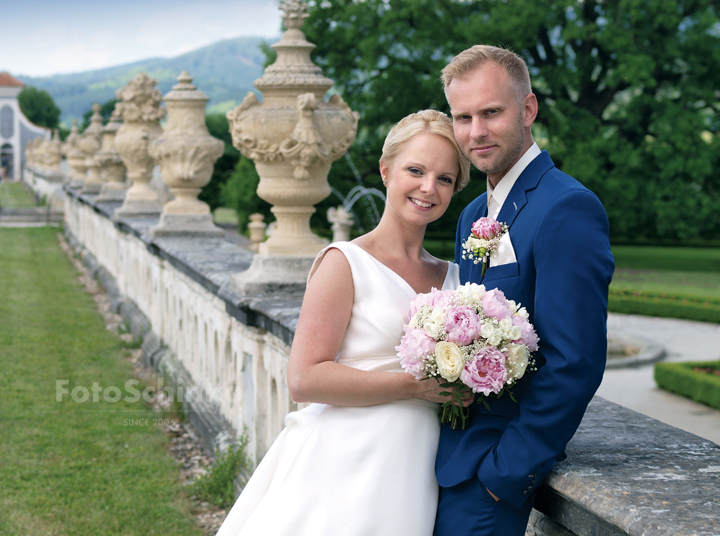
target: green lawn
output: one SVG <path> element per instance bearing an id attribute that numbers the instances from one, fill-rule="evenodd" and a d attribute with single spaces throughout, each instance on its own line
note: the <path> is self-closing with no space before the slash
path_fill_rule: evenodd
<path id="1" fill-rule="evenodd" d="M 623 268 L 639 270 L 648 270 L 682 272 L 697 272 L 720 273 L 720 248 L 700 248 L 645 246 L 613 246 L 612 251 L 618 268 Z"/>
<path id="2" fill-rule="evenodd" d="M 22 183 L 18 182 L 0 182 L 0 208 L 4 207 L 17 208 L 24 208 L 35 207 L 36 203 L 33 195 L 26 189 Z"/>
<path id="3" fill-rule="evenodd" d="M 158 534 L 189 535 L 200 533 L 189 513 L 190 505 L 181 486 L 175 461 L 166 452 L 167 438 L 152 421 L 160 416 L 150 411 L 145 402 L 111 401 L 116 393 L 106 388 L 116 386 L 125 397 L 127 380 L 132 379 L 133 367 L 124 358 L 119 338 L 107 331 L 91 297 L 82 288 L 71 265 L 57 245 L 56 230 L 49 228 L 0 229 L 0 439 L 0 535 L 96 535 L 103 534 L 142 535 Z M 67 390 L 82 395 L 82 388 L 92 390 L 94 381 L 102 390 L 94 403 L 92 392 L 86 403 L 58 391 L 58 382 L 67 381 Z"/>

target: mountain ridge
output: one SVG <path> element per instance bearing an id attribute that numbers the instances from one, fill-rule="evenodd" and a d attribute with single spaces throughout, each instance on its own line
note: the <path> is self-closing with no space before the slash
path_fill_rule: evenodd
<path id="1" fill-rule="evenodd" d="M 47 91 L 61 110 L 61 121 L 68 126 L 73 118 L 80 120 L 82 116 L 95 102 L 103 103 L 115 97 L 115 92 L 141 71 L 158 80 L 158 87 L 163 95 L 170 91 L 180 73 L 185 69 L 193 78 L 193 84 L 210 98 L 208 112 L 222 112 L 237 105 L 249 91 L 254 91 L 253 82 L 262 75 L 265 57 L 260 48 L 261 43 L 276 40 L 257 37 L 240 37 L 220 41 L 180 55 L 168 58 L 155 57 L 121 65 L 86 71 L 42 77 L 16 76 L 25 84 Z"/>

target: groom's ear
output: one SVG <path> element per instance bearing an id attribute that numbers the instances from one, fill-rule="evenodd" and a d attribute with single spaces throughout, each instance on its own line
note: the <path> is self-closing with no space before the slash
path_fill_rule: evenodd
<path id="1" fill-rule="evenodd" d="M 538 110 L 538 104 L 537 99 L 534 93 L 529 93 L 525 98 L 522 103 L 523 115 L 523 121 L 524 127 L 529 128 L 534 122 L 537 116 Z"/>

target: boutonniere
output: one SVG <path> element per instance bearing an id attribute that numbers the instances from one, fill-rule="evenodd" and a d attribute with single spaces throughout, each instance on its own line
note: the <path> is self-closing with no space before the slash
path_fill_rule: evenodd
<path id="1" fill-rule="evenodd" d="M 504 222 L 499 222 L 493 218 L 489 217 L 482 217 L 473 223 L 470 235 L 462 245 L 464 252 L 461 258 L 473 260 L 474 264 L 483 263 L 481 275 L 484 277 L 491 255 L 497 251 L 501 238 L 508 231 L 508 227 Z"/>

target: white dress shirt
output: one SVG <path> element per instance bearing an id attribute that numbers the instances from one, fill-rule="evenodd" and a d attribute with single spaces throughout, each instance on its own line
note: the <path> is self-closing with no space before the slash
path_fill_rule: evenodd
<path id="1" fill-rule="evenodd" d="M 532 145 L 513 166 L 498 183 L 497 187 L 493 188 L 489 180 L 487 182 L 488 215 L 496 220 L 500 212 L 506 199 L 518 178 L 524 170 L 541 152 L 537 144 L 533 143 Z M 510 237 L 509 231 L 501 239 L 498 249 L 490 258 L 490 267 L 513 263 L 517 261 Z"/>

